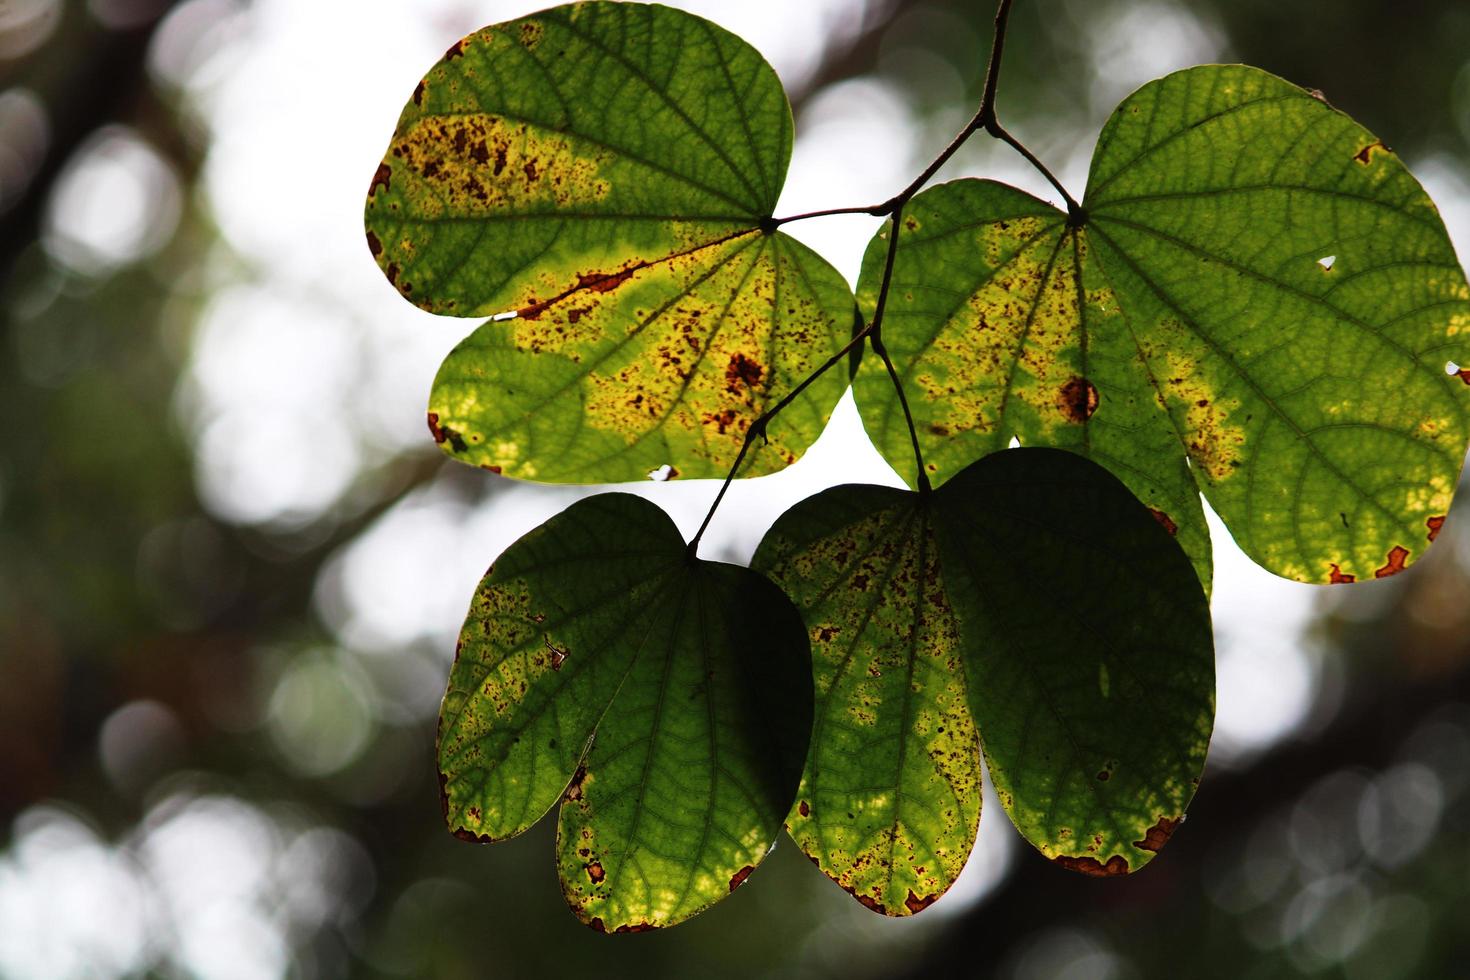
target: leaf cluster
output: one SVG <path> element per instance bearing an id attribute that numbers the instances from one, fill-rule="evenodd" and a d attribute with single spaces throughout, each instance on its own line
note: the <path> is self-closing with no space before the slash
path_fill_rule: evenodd
<path id="1" fill-rule="evenodd" d="M 1142 868 L 1174 832 L 1199 780 L 1214 718 L 1214 667 L 1207 598 L 1212 573 L 1202 494 L 1256 562 L 1301 582 L 1348 582 L 1401 572 L 1440 532 L 1469 436 L 1459 334 L 1470 325 L 1470 291 L 1433 204 L 1389 148 L 1317 95 L 1249 66 L 1198 66 L 1149 83 L 1120 104 L 1101 132 L 1084 196 L 1077 201 L 997 119 L 996 94 L 1008 2 L 1001 2 L 984 100 L 972 123 L 910 186 L 883 204 L 775 218 L 793 140 L 791 110 L 778 78 L 754 49 L 708 21 L 656 5 L 586 2 L 491 26 L 456 43 L 413 91 L 368 191 L 367 242 L 384 274 L 410 302 L 436 313 L 487 318 L 443 362 L 430 394 L 429 430 L 450 457 L 514 478 L 552 482 L 724 477 L 706 525 L 732 479 L 789 465 L 817 438 L 849 383 L 869 437 L 914 489 L 839 485 L 793 507 L 766 533 L 749 569 L 703 560 L 655 504 L 616 492 L 584 499 L 512 545 L 483 579 L 464 625 L 440 720 L 439 756 L 446 820 L 459 837 L 497 841 L 524 831 L 560 801 L 556 858 L 567 902 L 594 929 L 629 932 L 683 921 L 743 884 L 785 827 L 805 854 L 865 906 L 893 916 L 920 912 L 954 882 L 976 838 L 983 759 L 1010 820 L 1045 855 L 1072 870 L 1108 876 Z M 963 141 L 982 132 L 1014 146 L 1054 184 L 1064 209 L 992 180 L 925 184 Z M 826 261 L 780 229 L 787 222 L 840 211 L 884 215 L 854 291 Z"/>

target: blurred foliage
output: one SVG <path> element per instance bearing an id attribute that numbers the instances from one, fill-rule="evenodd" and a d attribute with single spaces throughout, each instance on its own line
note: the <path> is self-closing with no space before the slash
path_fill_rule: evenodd
<path id="1" fill-rule="evenodd" d="M 1470 962 L 1466 929 L 1470 662 L 1465 638 L 1466 576 L 1453 514 L 1438 550 L 1408 577 L 1330 597 L 1318 631 L 1331 661 L 1313 718 L 1302 732 L 1238 770 L 1211 772 L 1167 855 L 1136 880 L 1093 882 L 1058 873 L 1029 850 L 984 901 L 946 916 L 939 907 L 909 923 L 887 923 L 854 906 L 783 842 L 749 886 L 712 913 L 665 933 L 608 940 L 564 913 L 548 854 L 549 823 L 490 852 L 444 834 L 432 777 L 433 712 L 410 697 L 448 658 L 422 646 L 371 656 L 341 646 L 313 599 L 334 556 L 421 487 L 469 502 L 500 491 L 440 473 L 432 445 L 372 463 L 335 508 L 293 525 L 233 525 L 203 505 L 180 384 L 198 314 L 221 284 L 250 276 L 218 237 L 195 183 L 206 144 L 185 107 L 150 83 L 145 57 L 163 2 L 120 29 L 100 26 L 86 11 L 130 5 L 66 3 L 45 41 L 0 63 L 0 92 L 23 84 L 47 108 L 50 152 L 0 199 L 0 756 L 0 964 L 21 976 L 185 971 L 201 975 L 549 976 L 594 969 L 615 975 L 968 975 L 1445 977 Z M 1438 153 L 1462 171 L 1470 167 L 1470 13 L 1462 2 L 1199 0 L 1191 4 L 1021 0 L 1013 20 L 1000 112 L 1013 131 L 1063 155 L 1086 143 L 1119 93 L 1102 94 L 1087 54 L 1118 25 L 1181 25 L 1218 35 L 1225 53 L 1320 90 L 1413 161 Z M 143 135 L 183 182 L 184 215 L 162 248 L 97 276 L 69 270 L 41 245 L 47 204 L 69 159 L 100 128 L 120 123 Z M 870 75 L 900 92 L 936 151 L 977 101 L 989 35 L 989 4 L 898 1 L 869 4 L 860 31 L 825 51 L 797 112 L 827 86 Z M 108 922 L 112 955 L 85 928 Z M 993 149 L 979 146 L 961 162 L 974 172 Z"/>

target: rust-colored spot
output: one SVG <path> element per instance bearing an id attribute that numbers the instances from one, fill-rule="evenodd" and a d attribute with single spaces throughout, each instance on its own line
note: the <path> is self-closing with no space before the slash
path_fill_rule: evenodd
<path id="1" fill-rule="evenodd" d="M 533 302 L 517 311 L 518 317 L 529 320 L 536 320 L 546 310 L 558 302 L 579 291 L 584 290 L 601 293 L 611 291 L 631 279 L 637 267 L 631 267 L 617 273 L 610 273 L 595 272 L 577 275 L 576 285 L 545 301 Z M 582 316 L 579 312 L 574 322 Z"/>
<path id="2" fill-rule="evenodd" d="M 1374 578 L 1383 578 L 1396 574 L 1405 570 L 1407 559 L 1410 553 L 1407 549 L 1401 546 L 1394 546 L 1388 553 L 1386 557 L 1386 564 L 1374 571 Z"/>
<path id="3" fill-rule="evenodd" d="M 906 216 L 904 220 L 904 226 L 908 231 L 913 232 L 917 230 L 919 226 L 917 221 L 911 216 Z"/>
<path id="4" fill-rule="evenodd" d="M 369 230 L 366 235 L 366 239 L 371 253 L 375 258 L 382 253 L 383 249 L 380 241 L 373 231 Z"/>
<path id="5" fill-rule="evenodd" d="M 372 177 L 372 184 L 368 184 L 368 197 L 375 195 L 379 187 L 386 191 L 392 191 L 392 167 L 380 162 Z"/>
<path id="6" fill-rule="evenodd" d="M 502 467 L 498 465 L 488 464 L 481 464 L 481 468 L 498 475 L 502 473 Z"/>
<path id="7" fill-rule="evenodd" d="M 618 934 L 627 933 L 640 933 L 654 930 L 656 928 L 653 924 L 646 922 L 639 922 L 641 923 L 625 924 L 618 927 L 613 931 Z"/>
<path id="8" fill-rule="evenodd" d="M 565 661 L 567 656 L 564 651 L 553 648 L 551 665 L 554 670 L 559 671 Z"/>
<path id="9" fill-rule="evenodd" d="M 437 413 L 430 411 L 427 415 L 427 420 L 428 426 L 436 444 L 441 444 L 445 442 L 447 438 L 445 431 L 439 425 L 439 417 Z"/>
<path id="10" fill-rule="evenodd" d="M 938 423 L 929 425 L 929 430 L 932 434 L 943 437 L 950 435 L 950 430 L 945 426 Z"/>
<path id="11" fill-rule="evenodd" d="M 634 270 L 630 268 L 616 273 L 593 272 L 588 274 L 578 274 L 577 289 L 587 289 L 595 292 L 604 293 L 615 289 L 631 278 Z"/>
<path id="12" fill-rule="evenodd" d="M 1427 538 L 1431 543 L 1436 539 L 1443 526 L 1445 520 L 1445 516 L 1433 516 L 1426 519 L 1426 524 L 1428 531 Z"/>
<path id="13" fill-rule="evenodd" d="M 1465 368 L 1461 368 L 1455 373 L 1465 385 L 1470 385 L 1470 367 Z"/>
<path id="14" fill-rule="evenodd" d="M 601 933 L 606 933 L 605 925 L 600 917 L 593 917 L 587 924 L 595 931 Z"/>
<path id="15" fill-rule="evenodd" d="M 1351 574 L 1346 574 L 1342 572 L 1338 563 L 1330 563 L 1329 583 L 1334 584 L 1344 584 L 1356 582 L 1356 576 Z"/>
<path id="16" fill-rule="evenodd" d="M 937 893 L 921 898 L 910 889 L 908 896 L 905 900 L 904 904 L 911 914 L 916 914 L 922 911 L 931 905 L 938 897 Z"/>
<path id="17" fill-rule="evenodd" d="M 1170 818 L 1161 816 L 1156 824 L 1147 830 L 1144 840 L 1134 842 L 1135 847 L 1156 853 L 1162 849 L 1180 823 L 1180 818 Z"/>
<path id="18" fill-rule="evenodd" d="M 882 914 L 886 914 L 886 909 L 880 902 L 868 895 L 860 895 L 853 892 L 854 897 L 859 903 L 873 911 Z"/>
<path id="19" fill-rule="evenodd" d="M 569 801 L 575 801 L 581 799 L 583 795 L 582 786 L 586 776 L 586 770 L 585 766 L 579 766 L 574 775 L 569 785 L 564 798 Z"/>
<path id="20" fill-rule="evenodd" d="M 1104 782 L 1109 780 L 1111 775 L 1110 771 L 1106 770 L 1100 770 L 1096 775 L 1096 779 Z"/>
<path id="21" fill-rule="evenodd" d="M 466 39 L 461 39 L 447 49 L 444 56 L 443 60 L 448 61 L 460 57 L 464 54 Z"/>
<path id="22" fill-rule="evenodd" d="M 733 409 L 726 408 L 718 414 L 710 413 L 702 413 L 702 420 L 705 425 L 715 427 L 721 436 L 729 429 L 733 427 L 739 417 Z"/>
<path id="23" fill-rule="evenodd" d="M 1099 395 L 1095 387 L 1088 379 L 1078 376 L 1067 381 L 1058 392 L 1057 401 L 1063 413 L 1071 422 L 1082 423 L 1091 418 L 1099 405 Z"/>
<path id="24" fill-rule="evenodd" d="M 592 861 L 585 867 L 589 878 L 593 884 L 600 884 L 605 878 L 605 871 L 600 862 Z"/>
<path id="25" fill-rule="evenodd" d="M 457 839 L 471 843 L 489 843 L 493 842 L 489 835 L 477 834 L 465 828 L 457 828 L 452 831 L 453 836 Z"/>
<path id="26" fill-rule="evenodd" d="M 391 168 L 385 163 L 380 163 L 373 177 L 368 193 L 370 198 L 375 195 L 380 186 L 385 190 L 390 190 L 391 174 Z"/>
<path id="27" fill-rule="evenodd" d="M 426 81 L 420 80 L 413 91 L 412 100 L 415 104 L 421 106 L 423 97 L 426 90 Z"/>
<path id="28" fill-rule="evenodd" d="M 1172 536 L 1176 536 L 1178 531 L 1177 525 L 1164 511 L 1150 507 L 1150 511 L 1156 521 Z"/>
<path id="29" fill-rule="evenodd" d="M 1082 857 L 1056 856 L 1054 861 L 1067 869 L 1091 876 L 1101 877 L 1127 875 L 1130 866 L 1121 855 L 1114 855 L 1104 864 L 1091 857 Z"/>
<path id="30" fill-rule="evenodd" d="M 734 874 L 730 880 L 730 891 L 732 892 L 742 884 L 747 879 L 754 869 L 752 865 L 746 865 Z"/>
<path id="31" fill-rule="evenodd" d="M 807 801 L 802 800 L 799 804 L 798 809 L 799 814 L 803 817 L 808 817 L 810 814 L 810 807 Z"/>
<path id="32" fill-rule="evenodd" d="M 740 394 L 742 386 L 746 388 L 752 388 L 759 384 L 764 372 L 763 366 L 741 353 L 737 353 L 731 357 L 725 372 L 727 390 L 734 394 Z"/>
<path id="33" fill-rule="evenodd" d="M 385 276 L 392 285 L 398 287 L 397 278 L 400 272 L 400 268 L 397 263 L 389 263 L 384 270 Z"/>
<path id="34" fill-rule="evenodd" d="M 544 31 L 542 25 L 535 21 L 528 21 L 521 24 L 519 32 L 521 45 L 529 50 L 534 48 L 539 42 Z"/>
<path id="35" fill-rule="evenodd" d="M 1375 153 L 1387 154 L 1391 152 L 1381 141 L 1376 140 L 1365 146 L 1354 155 L 1354 160 L 1361 165 L 1365 166 L 1371 163 Z"/>

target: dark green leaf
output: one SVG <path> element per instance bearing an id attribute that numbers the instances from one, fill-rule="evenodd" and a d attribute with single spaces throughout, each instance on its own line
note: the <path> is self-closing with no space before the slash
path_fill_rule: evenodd
<path id="1" fill-rule="evenodd" d="M 955 628 L 938 563 L 928 507 L 916 493 L 880 487 L 848 485 L 830 489 L 791 508 L 767 533 L 752 563 L 790 594 L 806 623 L 811 644 L 817 699 L 812 741 L 796 803 L 786 822 L 797 844 L 827 875 L 873 910 L 899 916 L 922 910 L 955 882 L 973 846 L 981 804 L 981 773 L 976 731 L 968 708 Z"/>
<path id="2" fill-rule="evenodd" d="M 665 463 L 685 477 L 724 475 L 754 419 L 843 345 L 852 319 L 852 295 L 839 274 L 814 253 L 784 234 L 759 231 L 779 196 L 792 147 L 792 113 L 771 67 L 743 41 L 702 19 L 660 6 L 596 2 L 560 7 L 478 32 L 455 44 L 413 93 L 369 193 L 366 210 L 369 243 L 382 270 L 405 296 L 424 309 L 466 317 L 518 311 L 517 317 L 486 322 L 444 361 L 430 400 L 430 425 L 441 446 L 458 459 L 531 480 L 581 482 L 640 479 Z M 747 465 L 753 475 L 791 463 L 817 437 L 844 386 L 833 374 L 809 388 L 754 449 Z"/>
<path id="3" fill-rule="evenodd" d="M 810 731 L 812 690 L 806 639 L 797 613 L 778 589 L 749 569 L 689 558 L 678 530 L 656 506 L 630 494 L 604 494 L 581 501 L 515 543 L 482 581 L 464 628 L 441 714 L 439 754 L 446 818 L 458 837 L 498 840 L 526 830 L 561 797 L 557 851 L 563 890 L 576 915 L 595 928 L 626 931 L 678 923 L 730 893 L 768 852 L 792 801 Z"/>
<path id="4" fill-rule="evenodd" d="M 1208 603 L 1184 553 L 1124 485 L 1102 468 L 1073 453 L 1049 449 L 1020 449 L 993 454 L 961 471 L 934 494 L 935 534 L 969 679 L 969 699 L 999 799 L 1022 834 L 1048 856 L 1069 868 L 1091 874 L 1121 874 L 1138 869 L 1159 850 L 1182 818 L 1203 766 L 1214 716 L 1214 664 Z"/>
<path id="5" fill-rule="evenodd" d="M 1070 229 L 1062 212 L 1017 191 L 987 182 L 962 181 L 928 190 L 913 201 L 906 218 L 883 335 L 910 392 L 927 459 L 937 480 L 1010 440 L 1067 448 L 1106 465 L 1172 529 L 1208 583 L 1208 551 L 1195 490 L 1202 489 L 1246 552 L 1273 572 L 1305 581 L 1347 581 L 1399 571 L 1428 546 L 1448 507 L 1470 432 L 1463 375 L 1447 375 L 1447 362 L 1470 359 L 1459 334 L 1470 324 L 1470 291 L 1434 206 L 1397 158 L 1357 124 L 1309 93 L 1257 69 L 1206 65 L 1147 84 L 1120 106 L 1103 131 L 1093 162 L 1083 228 Z M 870 364 L 861 371 L 854 390 L 874 442 L 901 470 L 911 451 L 885 377 Z M 876 241 L 865 264 L 859 299 L 871 309 L 881 268 Z"/>

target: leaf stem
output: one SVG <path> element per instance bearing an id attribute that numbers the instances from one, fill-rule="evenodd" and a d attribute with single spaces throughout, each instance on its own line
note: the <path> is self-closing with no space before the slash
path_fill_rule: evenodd
<path id="1" fill-rule="evenodd" d="M 868 328 L 872 348 L 883 363 L 896 391 L 910 436 L 917 469 L 916 483 L 921 494 L 928 494 L 931 489 L 913 419 L 903 386 L 882 339 L 881 332 L 882 321 L 896 259 L 903 205 L 899 204 L 890 220 L 891 230 L 884 266 L 883 276 L 875 305 L 874 316 Z"/>
<path id="2" fill-rule="evenodd" d="M 773 406 L 758 417 L 747 430 L 738 454 L 700 526 L 688 543 L 687 554 L 691 560 L 697 556 L 698 545 L 713 516 L 738 472 L 749 449 L 757 437 L 766 438 L 766 427 L 769 421 L 777 415 L 826 372 L 845 358 L 868 338 L 874 328 L 870 324 L 854 334 L 842 348 L 831 356 Z"/>
<path id="3" fill-rule="evenodd" d="M 998 121 L 992 119 L 985 127 L 985 131 L 990 135 L 1006 143 L 1022 155 L 1041 175 L 1045 177 L 1064 200 L 1067 206 L 1069 227 L 1076 228 L 1086 223 L 1086 211 L 1068 192 L 1055 175 L 1022 143 L 1000 125 Z"/>
<path id="4" fill-rule="evenodd" d="M 890 212 L 886 203 L 881 205 L 833 208 L 802 213 L 778 218 L 774 217 L 763 219 L 760 225 L 761 230 L 768 233 L 786 223 L 820 217 L 848 214 L 864 214 L 877 217 L 887 216 Z"/>

